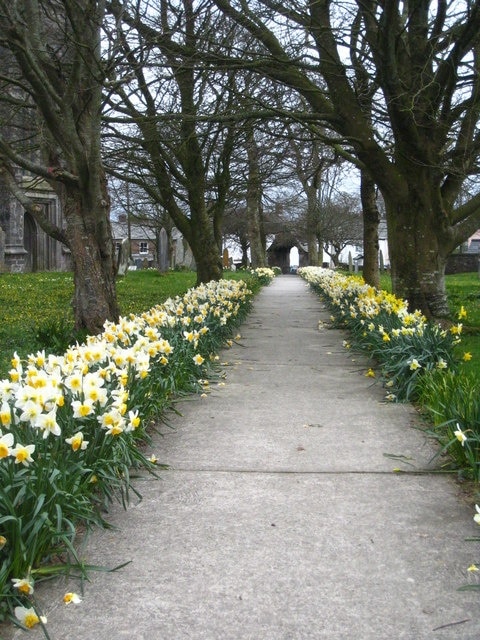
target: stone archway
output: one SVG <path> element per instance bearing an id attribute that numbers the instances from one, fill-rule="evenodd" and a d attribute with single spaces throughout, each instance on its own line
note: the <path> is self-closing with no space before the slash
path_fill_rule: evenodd
<path id="1" fill-rule="evenodd" d="M 267 252 L 269 267 L 279 267 L 284 274 L 289 273 L 290 271 L 290 252 L 293 247 L 297 248 L 299 256 L 299 267 L 308 265 L 308 253 L 302 246 L 298 238 L 291 233 L 277 233 Z"/>

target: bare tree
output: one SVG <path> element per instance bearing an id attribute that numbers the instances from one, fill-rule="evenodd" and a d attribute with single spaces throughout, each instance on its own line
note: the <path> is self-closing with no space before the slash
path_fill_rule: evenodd
<path id="1" fill-rule="evenodd" d="M 338 266 L 341 252 L 349 245 L 361 245 L 363 232 L 362 210 L 358 198 L 347 193 L 342 193 L 337 195 L 334 199 L 325 201 L 322 205 L 319 212 L 318 234 L 323 242 L 323 247 L 325 251 L 331 258 L 335 266 Z"/>
<path id="2" fill-rule="evenodd" d="M 230 182 L 230 160 L 236 137 L 231 114 L 235 112 L 233 72 L 219 72 L 205 67 L 200 56 L 201 49 L 228 45 L 231 35 L 221 15 L 211 16 L 208 10 L 203 13 L 198 11 L 191 0 L 176 2 L 161 0 L 156 4 L 139 2 L 135 5 L 125 5 L 115 1 L 109 5 L 115 20 L 109 27 L 119 58 L 111 77 L 111 89 L 108 100 L 108 167 L 110 172 L 135 182 L 143 187 L 150 197 L 166 210 L 191 247 L 197 267 L 197 282 L 204 282 L 221 277 L 221 219 L 226 206 Z"/>
<path id="3" fill-rule="evenodd" d="M 87 0 L 81 4 L 74 0 L 0 0 L 0 45 L 4 62 L 2 70 L 0 92 L 3 106 L 0 112 L 0 168 L 4 181 L 26 210 L 30 212 L 46 232 L 67 246 L 71 251 L 75 288 L 73 304 L 76 328 L 95 333 L 101 330 L 106 319 L 116 320 L 119 314 L 115 286 L 116 264 L 109 217 L 110 203 L 100 149 L 100 137 L 104 67 L 101 57 L 100 31 L 104 15 L 103 0 Z M 65 228 L 54 227 L 40 207 L 26 196 L 20 179 L 25 171 L 45 180 L 58 193 L 66 223 Z"/>

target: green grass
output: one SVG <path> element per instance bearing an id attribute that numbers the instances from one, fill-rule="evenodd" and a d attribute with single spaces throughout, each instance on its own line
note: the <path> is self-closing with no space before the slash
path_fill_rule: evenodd
<path id="1" fill-rule="evenodd" d="M 60 348 L 62 342 L 61 338 L 67 339 L 73 331 L 73 315 L 71 304 L 73 293 L 73 277 L 71 273 L 0 274 L 0 378 L 5 378 L 10 368 L 10 361 L 15 350 L 22 357 L 43 348 L 54 347 L 56 339 Z M 122 315 L 137 314 L 147 310 L 169 298 L 181 294 L 195 285 L 197 275 L 193 272 L 175 272 L 161 273 L 155 270 L 130 271 L 126 277 L 119 279 L 117 283 L 118 298 Z"/>

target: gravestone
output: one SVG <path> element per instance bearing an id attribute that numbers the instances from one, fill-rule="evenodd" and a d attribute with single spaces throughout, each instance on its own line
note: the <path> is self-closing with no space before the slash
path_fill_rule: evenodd
<path id="1" fill-rule="evenodd" d="M 228 269 L 230 267 L 229 254 L 228 250 L 226 247 L 223 252 L 223 267 L 224 269 Z"/>
<path id="2" fill-rule="evenodd" d="M 118 254 L 118 276 L 125 276 L 128 270 L 130 251 L 130 243 L 128 239 L 123 239 L 120 246 Z"/>

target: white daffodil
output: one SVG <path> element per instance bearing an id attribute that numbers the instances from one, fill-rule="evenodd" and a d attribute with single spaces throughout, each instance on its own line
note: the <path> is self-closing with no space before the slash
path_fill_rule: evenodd
<path id="1" fill-rule="evenodd" d="M 20 623 L 29 629 L 40 623 L 40 621 L 45 625 L 48 619 L 44 616 L 38 616 L 34 608 L 28 608 L 20 606 L 19 607 L 15 607 L 14 612 L 15 616 Z"/>
<path id="2" fill-rule="evenodd" d="M 14 438 L 13 434 L 9 433 L 2 435 L 0 431 L 0 459 L 8 457 L 12 454 L 12 448 L 14 444 Z"/>
<path id="3" fill-rule="evenodd" d="M 475 505 L 476 513 L 473 518 L 476 523 L 480 525 L 480 508 L 477 504 Z"/>
<path id="4" fill-rule="evenodd" d="M 457 422 L 457 428 L 454 432 L 454 434 L 457 439 L 461 444 L 463 447 L 467 439 L 467 437 L 460 427 Z"/>

